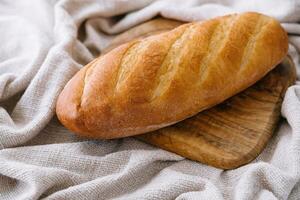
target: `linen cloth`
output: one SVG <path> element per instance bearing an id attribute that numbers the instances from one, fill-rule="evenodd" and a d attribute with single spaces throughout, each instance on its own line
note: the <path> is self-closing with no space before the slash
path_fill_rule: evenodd
<path id="1" fill-rule="evenodd" d="M 159 15 L 169 18 L 187 21 L 202 20 L 234 12 L 257 11 L 277 18 L 289 33 L 290 44 L 289 53 L 292 55 L 299 71 L 300 33 L 300 2 L 295 0 L 252 1 L 228 0 L 221 1 L 191 0 L 156 1 L 152 0 L 90 0 L 86 1 L 72 0 L 33 0 L 29 1 L 19 0 L 1 0 L 0 5 L 0 167 L 0 199 L 156 199 L 220 199 L 300 199 L 300 82 L 289 88 L 284 98 L 282 109 L 283 119 L 267 147 L 259 157 L 249 164 L 234 170 L 226 171 L 188 160 L 180 156 L 143 143 L 132 138 L 113 140 L 88 140 L 77 137 L 61 125 L 55 116 L 55 103 L 58 95 L 67 81 L 83 66 L 101 53 L 101 50 L 107 46 L 113 37 L 131 27 Z"/>

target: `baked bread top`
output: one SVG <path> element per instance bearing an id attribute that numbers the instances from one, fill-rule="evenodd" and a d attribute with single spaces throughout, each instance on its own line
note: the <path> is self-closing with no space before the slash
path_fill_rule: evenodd
<path id="1" fill-rule="evenodd" d="M 185 24 L 171 31 L 126 43 L 99 57 L 81 69 L 67 84 L 59 96 L 57 103 L 56 112 L 59 119 L 66 127 L 83 136 L 104 139 L 123 137 L 144 133 L 170 125 L 194 115 L 221 102 L 248 87 L 260 79 L 277 65 L 286 55 L 288 48 L 288 41 L 287 34 L 275 19 L 258 13 L 244 13 L 224 16 L 205 21 Z"/>

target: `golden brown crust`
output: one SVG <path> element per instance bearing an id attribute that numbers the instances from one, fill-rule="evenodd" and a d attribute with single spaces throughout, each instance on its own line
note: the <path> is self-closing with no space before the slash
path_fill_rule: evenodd
<path id="1" fill-rule="evenodd" d="M 278 22 L 272 18 L 256 13 L 246 13 L 237 15 L 230 15 L 201 22 L 186 24 L 168 32 L 124 44 L 92 62 L 78 72 L 68 83 L 60 95 L 57 104 L 57 116 L 65 126 L 81 135 L 97 138 L 115 138 L 139 134 L 158 129 L 182 120 L 223 101 L 253 84 L 279 63 L 287 53 L 288 43 L 287 35 Z"/>

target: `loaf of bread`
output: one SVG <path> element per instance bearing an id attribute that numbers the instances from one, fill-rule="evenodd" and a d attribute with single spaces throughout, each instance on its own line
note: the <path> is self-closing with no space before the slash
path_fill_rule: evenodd
<path id="1" fill-rule="evenodd" d="M 275 19 L 258 13 L 245 13 L 224 16 L 205 21 L 185 24 L 168 32 L 129 42 L 118 47 L 94 60 L 79 71 L 67 84 L 59 96 L 57 103 L 56 112 L 59 119 L 66 127 L 82 136 L 103 139 L 119 138 L 144 133 L 170 125 L 194 115 L 203 110 L 211 107 L 219 103 L 245 89 L 260 79 L 281 61 L 287 53 L 288 47 L 288 41 L 287 34 Z"/>

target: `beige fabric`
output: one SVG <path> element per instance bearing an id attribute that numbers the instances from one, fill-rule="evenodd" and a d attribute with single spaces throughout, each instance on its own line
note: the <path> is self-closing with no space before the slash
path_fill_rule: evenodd
<path id="1" fill-rule="evenodd" d="M 89 141 L 78 138 L 62 127 L 54 116 L 54 108 L 56 99 L 63 86 L 78 69 L 98 55 L 115 35 L 139 23 L 147 20 L 159 14 L 165 17 L 189 21 L 204 19 L 233 12 L 250 11 L 259 11 L 277 18 L 290 34 L 290 52 L 299 69 L 300 33 L 300 25 L 296 23 L 300 18 L 300 4 L 296 1 L 277 0 L 271 1 L 215 1 L 209 3 L 203 0 L 166 1 L 116 0 L 92 0 L 86 1 L 72 0 L 33 0 L 29 1 L 19 0 L 2 0 L 0 4 L 0 138 L 1 147 L 0 154 L 0 199 L 177 199 L 298 199 L 300 195 L 300 116 L 300 82 L 289 88 L 284 100 L 282 111 L 283 119 L 274 136 L 263 153 L 252 163 L 234 170 L 225 171 L 187 160 L 179 156 L 143 143 L 131 138 L 107 141 Z"/>

